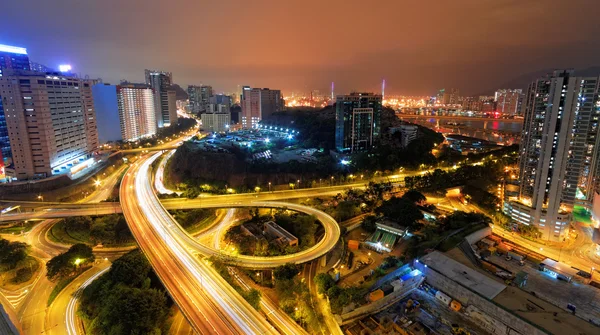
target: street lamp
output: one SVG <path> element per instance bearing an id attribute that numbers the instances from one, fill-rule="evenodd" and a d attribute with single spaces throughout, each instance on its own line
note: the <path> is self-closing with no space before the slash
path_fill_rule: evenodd
<path id="1" fill-rule="evenodd" d="M 42 195 L 38 195 L 38 197 L 37 198 L 41 201 L 43 201 L 43 196 Z"/>
<path id="2" fill-rule="evenodd" d="M 271 182 L 268 183 L 269 189 L 269 193 L 271 190 Z"/>

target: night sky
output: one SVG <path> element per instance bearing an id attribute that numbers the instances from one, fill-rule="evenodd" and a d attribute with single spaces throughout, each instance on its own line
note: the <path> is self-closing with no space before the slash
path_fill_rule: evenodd
<path id="1" fill-rule="evenodd" d="M 102 78 L 107 82 L 115 83 L 122 79 L 143 82 L 144 67 L 173 71 L 174 81 L 179 84 L 212 84 L 217 91 L 234 91 L 238 85 L 279 88 L 285 91 L 329 90 L 330 81 L 336 81 L 336 92 L 355 90 L 379 90 L 381 79 L 386 78 L 389 94 L 431 94 L 440 88 L 456 87 L 466 94 L 486 93 L 524 74 L 560 67 L 586 68 L 600 64 L 600 5 L 598 0 L 434 0 L 427 1 L 381 0 L 364 1 L 342 0 L 299 1 L 224 0 L 11 0 L 2 2 L 0 25 L 0 43 L 26 47 L 32 60 L 52 67 L 71 62 L 76 72 Z"/>

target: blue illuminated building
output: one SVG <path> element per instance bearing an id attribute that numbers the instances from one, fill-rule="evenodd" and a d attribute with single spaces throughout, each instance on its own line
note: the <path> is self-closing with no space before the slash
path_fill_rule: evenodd
<path id="1" fill-rule="evenodd" d="M 25 48 L 5 45 L 0 44 L 0 75 L 2 74 L 2 70 L 5 69 L 26 70 L 30 70 L 30 62 Z"/>

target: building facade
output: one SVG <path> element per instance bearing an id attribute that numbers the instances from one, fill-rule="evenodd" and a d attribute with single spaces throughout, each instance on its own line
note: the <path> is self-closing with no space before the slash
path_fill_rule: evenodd
<path id="1" fill-rule="evenodd" d="M 338 95 L 336 101 L 336 147 L 339 152 L 354 152 L 368 150 L 374 146 L 376 140 L 380 134 L 380 123 L 382 107 L 382 96 L 370 93 L 352 93 L 349 95 Z"/>
<path id="2" fill-rule="evenodd" d="M 188 109 L 190 113 L 195 114 L 200 114 L 202 110 L 200 106 L 201 106 L 201 93 L 200 86 L 190 85 L 189 84 L 187 88 L 188 98 Z"/>
<path id="3" fill-rule="evenodd" d="M 285 105 L 280 90 L 273 90 L 266 88 L 251 88 L 247 86 L 244 86 L 242 92 L 241 101 L 242 113 L 241 118 L 242 128 L 256 128 L 262 119 L 271 115 L 276 112 L 283 111 Z"/>
<path id="4" fill-rule="evenodd" d="M 521 115 L 521 107 L 523 99 L 523 93 L 521 89 L 499 89 L 495 93 L 494 99 L 496 103 L 496 111 L 502 115 L 507 116 L 514 116 Z"/>
<path id="5" fill-rule="evenodd" d="M 30 65 L 29 57 L 25 48 L 6 45 L 0 44 L 0 75 L 2 75 L 2 71 L 6 69 L 21 70 L 31 70 Z"/>
<path id="6" fill-rule="evenodd" d="M 176 123 L 177 119 L 175 100 L 172 103 L 169 98 L 172 84 L 172 73 L 168 72 L 145 69 L 145 76 L 146 84 L 150 86 L 154 91 L 154 95 L 155 117 L 158 128 L 166 127 Z"/>
<path id="7" fill-rule="evenodd" d="M 598 122 L 600 115 L 600 103 L 598 98 L 600 77 L 575 77 L 572 70 L 555 72 L 530 84 L 523 101 L 524 120 L 521 138 L 520 155 L 519 196 L 506 204 L 505 211 L 511 215 L 516 224 L 536 225 L 545 239 L 560 241 L 566 238 L 574 204 L 589 205 L 598 191 L 600 173 L 599 162 L 600 140 Z"/>
<path id="8" fill-rule="evenodd" d="M 0 92 L 12 155 L 12 165 L 6 168 L 7 175 L 18 180 L 44 178 L 57 174 L 68 173 L 76 166 L 90 159 L 97 148 L 98 138 L 95 126 L 96 120 L 93 99 L 89 81 L 56 73 L 43 74 L 31 71 L 23 71 L 5 70 L 0 80 Z"/>
<path id="9" fill-rule="evenodd" d="M 121 136 L 124 141 L 136 141 L 143 138 L 154 136 L 157 132 L 156 117 L 154 102 L 154 91 L 148 85 L 140 84 L 123 83 L 117 86 L 116 90 L 120 124 Z"/>
<path id="10" fill-rule="evenodd" d="M 231 122 L 231 117 L 229 113 L 202 113 L 201 116 L 202 128 L 204 131 L 215 132 L 225 132 L 229 131 L 229 129 Z"/>

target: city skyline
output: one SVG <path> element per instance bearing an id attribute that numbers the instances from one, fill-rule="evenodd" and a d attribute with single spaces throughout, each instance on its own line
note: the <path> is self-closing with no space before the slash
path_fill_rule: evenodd
<path id="1" fill-rule="evenodd" d="M 599 28 L 593 25 L 592 11 L 586 10 L 592 2 L 583 0 L 568 4 L 559 1 L 532 3 L 517 2 L 487 3 L 464 1 L 459 4 L 439 4 L 434 8 L 419 4 L 383 3 L 362 14 L 366 25 L 378 26 L 375 34 L 349 23 L 341 24 L 331 16 L 344 17 L 360 11 L 363 6 L 355 2 L 316 4 L 293 2 L 279 3 L 261 2 L 249 9 L 243 9 L 231 1 L 205 6 L 208 11 L 199 22 L 192 25 L 194 13 L 203 12 L 202 4 L 185 2 L 189 10 L 181 12 L 160 1 L 145 1 L 144 12 L 133 11 L 140 3 L 130 0 L 118 14 L 110 2 L 85 2 L 69 7 L 70 0 L 52 4 L 27 1 L 7 4 L 7 12 L 21 12 L 34 5 L 38 10 L 30 13 L 32 20 L 20 21 L 17 15 L 7 15 L 0 27 L 12 34 L 0 37 L 0 43 L 27 47 L 32 59 L 49 67 L 71 62 L 75 72 L 103 78 L 105 82 L 118 83 L 120 79 L 143 82 L 140 71 L 147 67 L 172 70 L 179 85 L 210 84 L 218 91 L 235 91 L 238 85 L 280 88 L 285 92 L 316 89 L 327 92 L 333 80 L 340 94 L 355 91 L 380 92 L 382 79 L 386 79 L 386 91 L 390 94 L 424 95 L 445 87 L 455 87 L 470 95 L 488 92 L 524 74 L 561 68 L 585 68 L 595 66 L 600 52 L 597 46 Z M 202 34 L 206 40 L 201 44 L 216 46 L 202 51 L 185 43 L 187 32 L 204 30 L 214 26 L 214 20 L 221 24 L 213 34 Z M 149 24 L 144 17 L 163 15 L 163 22 L 176 19 L 179 24 L 167 26 L 160 32 L 148 33 Z M 349 50 L 343 46 L 358 37 L 370 39 L 374 48 Z M 253 31 L 270 37 L 259 39 L 258 45 L 248 45 L 252 39 L 239 39 L 238 34 L 243 31 Z M 50 18 L 69 13 L 70 21 L 59 22 Z M 559 17 L 564 24 L 559 27 L 554 24 Z M 222 24 L 223 17 L 230 17 L 226 24 Z M 106 25 L 109 21 L 121 23 L 117 25 Z M 76 30 L 70 29 L 75 25 L 83 28 Z M 260 24 L 267 19 L 270 25 Z"/>

